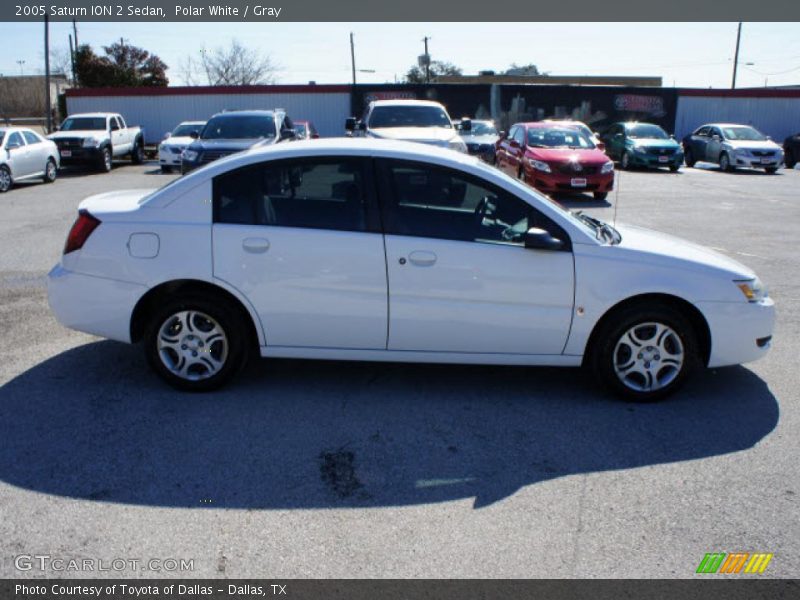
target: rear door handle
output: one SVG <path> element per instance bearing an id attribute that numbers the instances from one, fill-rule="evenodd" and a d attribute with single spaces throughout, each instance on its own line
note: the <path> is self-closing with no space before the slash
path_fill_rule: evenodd
<path id="1" fill-rule="evenodd" d="M 433 252 L 425 251 L 414 251 L 410 253 L 409 258 L 412 264 L 419 266 L 431 266 L 435 264 L 437 257 Z"/>
<path id="2" fill-rule="evenodd" d="M 245 238 L 242 243 L 243 249 L 247 252 L 256 254 L 265 253 L 269 249 L 270 245 L 269 240 L 262 238 Z"/>

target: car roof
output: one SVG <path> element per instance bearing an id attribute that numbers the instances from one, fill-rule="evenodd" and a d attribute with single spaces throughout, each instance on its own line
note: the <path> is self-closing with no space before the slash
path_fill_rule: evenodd
<path id="1" fill-rule="evenodd" d="M 398 99 L 394 100 L 378 100 L 370 102 L 374 106 L 429 106 L 444 107 L 441 103 L 435 101 L 425 100 Z"/>
<path id="2" fill-rule="evenodd" d="M 545 120 L 547 121 L 524 122 L 514 124 L 523 126 L 527 128 L 533 128 L 537 129 L 542 128 L 559 127 L 557 126 L 568 127 L 577 127 L 584 124 L 576 121 Z"/>
<path id="3" fill-rule="evenodd" d="M 189 125 L 204 124 L 208 121 L 201 120 L 192 121 L 194 120 L 188 120 L 190 121 L 183 121 L 178 124 L 181 125 Z"/>
<path id="4" fill-rule="evenodd" d="M 262 110 L 255 109 L 251 110 L 234 110 L 218 112 L 211 117 L 226 117 L 249 116 L 267 116 L 272 117 L 278 114 L 284 114 L 280 111 L 270 110 Z"/>
<path id="5" fill-rule="evenodd" d="M 122 116 L 117 113 L 92 112 L 86 113 L 77 113 L 68 115 L 66 118 L 105 118 L 111 116 Z"/>
<path id="6" fill-rule="evenodd" d="M 710 126 L 717 127 L 749 127 L 754 128 L 754 126 L 745 124 L 737 123 L 710 123 L 702 125 L 698 128 L 702 127 L 712 127 Z"/>

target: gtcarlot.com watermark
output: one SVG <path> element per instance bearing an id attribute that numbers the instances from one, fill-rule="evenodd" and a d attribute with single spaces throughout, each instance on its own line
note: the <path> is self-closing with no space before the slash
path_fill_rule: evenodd
<path id="1" fill-rule="evenodd" d="M 22 554 L 14 557 L 15 568 L 20 571 L 63 572 L 108 572 L 147 571 L 159 573 L 168 572 L 187 572 L 194 571 L 194 559 L 174 558 L 150 558 L 146 559 L 134 558 L 113 558 L 109 559 L 62 557 L 45 554 Z"/>

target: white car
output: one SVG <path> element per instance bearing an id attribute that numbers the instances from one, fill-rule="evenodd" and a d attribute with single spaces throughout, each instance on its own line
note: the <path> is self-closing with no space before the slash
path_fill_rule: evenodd
<path id="1" fill-rule="evenodd" d="M 417 100 L 380 100 L 369 103 L 360 122 L 353 117 L 346 120 L 345 129 L 356 137 L 368 137 L 382 139 L 411 141 L 448 148 L 460 152 L 467 153 L 467 147 L 443 105 L 437 102 Z"/>
<path id="2" fill-rule="evenodd" d="M 177 126 L 173 131 L 166 134 L 165 139 L 158 145 L 158 153 L 159 161 L 162 172 L 169 173 L 174 168 L 180 169 L 181 165 L 181 156 L 186 147 L 194 141 L 197 136 L 192 137 L 193 133 L 199 135 L 206 123 L 205 121 L 184 121 Z"/>
<path id="3" fill-rule="evenodd" d="M 0 193 L 6 192 L 13 186 L 14 182 L 37 178 L 42 178 L 46 184 L 56 180 L 59 166 L 59 153 L 55 144 L 29 129 L 17 127 L 0 127 Z"/>
<path id="4" fill-rule="evenodd" d="M 54 141 L 58 147 L 62 164 L 66 165 L 77 164 L 94 166 L 104 172 L 111 171 L 113 164 L 113 159 L 128 156 L 133 164 L 141 164 L 144 160 L 144 132 L 140 127 L 128 125 L 121 114 L 100 112 L 75 114 L 67 117 L 56 132 L 49 135 L 48 139 Z"/>
<path id="5" fill-rule="evenodd" d="M 187 390 L 207 390 L 226 382 L 250 356 L 321 359 L 525 365 L 590 366 L 599 379 L 624 397 L 644 401 L 659 398 L 676 389 L 697 365 L 716 367 L 757 360 L 769 352 L 775 305 L 752 270 L 710 249 L 664 234 L 633 226 L 614 227 L 587 216 L 568 212 L 529 187 L 473 157 L 419 144 L 347 138 L 307 141 L 256 148 L 221 159 L 155 191 L 137 190 L 106 193 L 83 200 L 59 264 L 49 273 L 49 303 L 60 322 L 68 327 L 127 343 L 142 341 L 151 366 L 170 384 Z"/>

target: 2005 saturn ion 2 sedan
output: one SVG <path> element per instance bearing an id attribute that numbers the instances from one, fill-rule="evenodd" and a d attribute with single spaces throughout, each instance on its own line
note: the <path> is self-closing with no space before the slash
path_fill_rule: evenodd
<path id="1" fill-rule="evenodd" d="M 208 390 L 224 383 L 253 355 L 317 359 L 574 366 L 587 365 L 605 385 L 628 399 L 647 401 L 663 397 L 678 388 L 696 367 L 731 365 L 759 359 L 769 350 L 775 307 L 754 272 L 721 254 L 674 237 L 633 226 L 614 227 L 582 213 L 570 213 L 522 183 L 471 156 L 414 143 L 364 139 L 333 139 L 257 148 L 217 161 L 156 191 L 120 191 L 91 197 L 82 202 L 59 264 L 49 274 L 49 302 L 59 321 L 70 328 L 125 342 L 142 342 L 150 364 L 167 382 L 181 389 Z"/>

